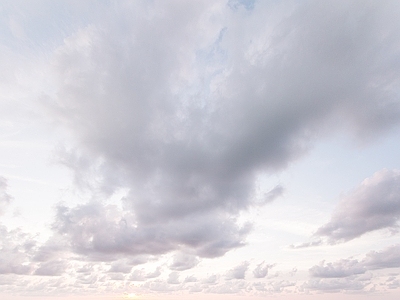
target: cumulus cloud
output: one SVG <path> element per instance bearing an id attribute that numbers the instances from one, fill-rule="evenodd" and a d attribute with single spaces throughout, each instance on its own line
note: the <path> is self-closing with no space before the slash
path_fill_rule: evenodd
<path id="1" fill-rule="evenodd" d="M 358 275 L 364 274 L 368 271 L 380 269 L 392 268 L 396 268 L 400 267 L 400 245 L 397 244 L 389 247 L 381 251 L 372 251 L 366 254 L 365 258 L 361 260 L 355 259 L 342 259 L 333 263 L 326 263 L 323 261 L 318 265 L 316 265 L 309 269 L 310 274 L 312 277 L 323 278 L 345 278 L 350 277 L 354 279 Z M 333 281 L 336 282 L 343 282 L 341 281 Z"/>
<path id="2" fill-rule="evenodd" d="M 295 286 L 295 282 L 293 282 L 286 280 L 282 280 L 280 281 L 276 281 L 271 284 L 274 292 L 283 292 L 286 288 L 290 287 Z"/>
<path id="3" fill-rule="evenodd" d="M 206 284 L 211 285 L 217 284 L 218 282 L 219 277 L 215 274 L 213 274 L 202 280 L 202 283 Z"/>
<path id="4" fill-rule="evenodd" d="M 354 191 L 343 197 L 336 208 L 330 221 L 318 229 L 315 235 L 322 237 L 327 237 L 330 243 L 334 243 L 351 240 L 371 231 L 386 228 L 397 231 L 398 229 L 398 221 L 400 217 L 400 172 L 396 170 L 390 170 L 384 169 L 376 173 L 371 177 L 364 180 Z"/>
<path id="5" fill-rule="evenodd" d="M 194 267 L 199 263 L 199 259 L 196 256 L 184 253 L 179 253 L 175 255 L 174 256 L 172 262 L 168 267 L 172 270 L 181 271 L 193 268 Z"/>
<path id="6" fill-rule="evenodd" d="M 400 245 L 398 244 L 390 247 L 384 250 L 379 252 L 373 251 L 369 252 L 363 262 L 365 266 L 371 269 L 394 268 L 400 267 Z"/>
<path id="7" fill-rule="evenodd" d="M 67 268 L 68 266 L 67 262 L 62 260 L 52 260 L 50 261 L 42 262 L 36 270 L 34 274 L 36 275 L 47 276 L 58 276 L 63 274 Z"/>
<path id="8" fill-rule="evenodd" d="M 179 278 L 179 273 L 177 272 L 171 272 L 168 277 L 167 282 L 169 284 L 178 284 L 180 283 Z"/>
<path id="9" fill-rule="evenodd" d="M 29 274 L 33 271 L 34 267 L 31 262 L 35 249 L 36 243 L 32 236 L 28 234 L 21 231 L 20 229 L 8 230 L 6 226 L 0 224 L 0 274 Z"/>
<path id="10" fill-rule="evenodd" d="M 109 272 L 124 273 L 130 273 L 132 268 L 132 265 L 130 265 L 124 260 L 119 260 L 121 261 L 116 261 L 112 263 L 111 267 L 109 270 Z"/>
<path id="11" fill-rule="evenodd" d="M 132 272 L 130 277 L 129 280 L 134 281 L 145 281 L 145 273 L 143 269 L 139 270 L 137 269 Z"/>
<path id="12" fill-rule="evenodd" d="M 161 267 L 157 267 L 153 272 L 150 272 L 145 275 L 145 278 L 156 278 L 160 276 L 161 274 Z"/>
<path id="13" fill-rule="evenodd" d="M 235 267 L 229 271 L 228 272 L 226 276 L 227 279 L 245 279 L 245 274 L 249 266 L 249 262 L 245 261 L 246 262 L 243 262 L 239 265 Z"/>
<path id="14" fill-rule="evenodd" d="M 58 150 L 60 162 L 74 171 L 76 186 L 94 191 L 94 200 L 100 191 L 106 198 L 122 187 L 129 191 L 122 201 L 123 211 L 97 202 L 71 207 L 58 207 L 57 218 L 54 223 L 55 239 L 69 250 L 92 260 L 118 260 L 123 255 L 156 255 L 174 251 L 187 251 L 198 257 L 216 257 L 243 245 L 251 226 L 240 226 L 235 217 L 256 203 L 254 197 L 258 173 L 279 171 L 306 153 L 314 140 L 342 124 L 346 131 L 363 140 L 394 126 L 398 121 L 400 113 L 397 95 L 399 68 L 398 60 L 400 35 L 394 23 L 397 9 L 391 3 L 358 5 L 351 1 L 340 1 L 333 5 L 311 1 L 307 4 L 230 1 L 199 1 L 194 4 L 176 0 L 173 5 L 135 1 L 115 4 L 112 10 L 105 9 L 100 18 L 93 17 L 91 24 L 67 36 L 53 54 L 51 63 L 52 93 L 43 100 L 47 115 L 59 126 L 68 130 L 71 144 Z M 394 217 L 378 221 L 371 219 L 370 228 L 354 227 L 354 233 L 340 227 L 339 217 L 320 229 L 317 234 L 336 240 L 348 240 L 374 228 L 394 227 Z M 171 269 L 179 271 L 196 265 L 196 260 L 177 259 L 171 265 Z M 262 203 L 271 202 L 283 193 L 283 187 L 279 185 L 265 195 Z M 37 261 L 50 261 L 57 249 L 48 247 L 38 254 Z M 241 9 L 248 9 L 245 18 Z"/>
<path id="15" fill-rule="evenodd" d="M 316 277 L 325 278 L 337 278 L 348 277 L 352 275 L 362 274 L 366 272 L 366 268 L 357 260 L 353 260 L 345 259 L 332 263 L 327 263 L 327 264 L 323 261 L 318 265 L 314 266 L 309 270 L 312 277 Z"/>
<path id="16" fill-rule="evenodd" d="M 185 282 L 189 283 L 192 282 L 197 282 L 198 280 L 195 276 L 191 275 L 192 276 L 187 276 L 184 281 Z"/>
<path id="17" fill-rule="evenodd" d="M 356 279 L 350 278 L 337 278 L 333 279 L 311 279 L 302 285 L 303 289 L 316 290 L 326 292 L 331 292 L 352 291 L 357 291 L 362 290 L 371 282 L 367 281 L 361 281 Z"/>
<path id="18" fill-rule="evenodd" d="M 265 262 L 261 262 L 263 263 L 258 264 L 256 268 L 253 270 L 253 274 L 255 278 L 265 278 L 268 274 L 269 269 L 273 267 L 274 265 L 269 264 L 265 264 Z"/>

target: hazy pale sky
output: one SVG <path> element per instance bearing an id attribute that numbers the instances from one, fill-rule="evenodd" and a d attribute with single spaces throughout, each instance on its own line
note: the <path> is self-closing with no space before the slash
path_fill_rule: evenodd
<path id="1" fill-rule="evenodd" d="M 286 300 L 375 299 L 400 299 L 400 5 L 398 1 L 291 1 L 233 0 L 217 1 L 159 0 L 137 1 L 12 0 L 0 2 L 0 298 L 13 300 L 58 299 L 62 296 L 72 300 L 111 299 L 183 299 L 187 300 L 276 299 Z"/>

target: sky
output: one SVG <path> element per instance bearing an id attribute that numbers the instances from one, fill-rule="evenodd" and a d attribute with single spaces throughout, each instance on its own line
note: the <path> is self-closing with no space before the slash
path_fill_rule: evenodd
<path id="1" fill-rule="evenodd" d="M 347 1 L 175 0 L 120 1 L 36 0 L 4 0 L 0 5 L 0 298 L 9 300 L 62 299 L 80 300 L 103 299 L 261 300 L 400 299 L 400 5 L 398 1 Z"/>

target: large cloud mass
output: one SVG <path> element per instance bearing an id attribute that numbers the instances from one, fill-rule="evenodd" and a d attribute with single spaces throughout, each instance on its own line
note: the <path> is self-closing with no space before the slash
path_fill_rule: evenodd
<path id="1" fill-rule="evenodd" d="M 102 204 L 81 205 L 75 208 L 60 208 L 54 229 L 70 239 L 67 243 L 76 252 L 87 255 L 156 254 L 186 248 L 200 256 L 218 256 L 233 248 L 243 245 L 248 227 L 239 226 L 233 217 L 259 201 L 255 197 L 255 182 L 257 174 L 281 169 L 305 153 L 315 138 L 330 131 L 331 124 L 342 124 L 361 141 L 367 139 L 396 123 L 400 114 L 399 102 L 395 96 L 398 86 L 400 33 L 393 24 L 398 7 L 384 4 L 349 1 L 331 3 L 310 1 L 301 4 L 256 2 L 254 8 L 211 1 L 181 1 L 152 3 L 136 1 L 118 3 L 111 12 L 101 15 L 97 21 L 67 38 L 54 54 L 52 65 L 57 91 L 46 100 L 47 106 L 59 124 L 67 128 L 76 144 L 74 148 L 60 152 L 61 161 L 75 171 L 77 183 L 110 195 L 119 188 L 126 188 L 130 191 L 123 201 L 124 213 L 110 211 Z M 337 237 L 346 239 L 355 235 L 345 233 Z M 329 235 L 328 229 L 320 229 L 319 234 Z"/>

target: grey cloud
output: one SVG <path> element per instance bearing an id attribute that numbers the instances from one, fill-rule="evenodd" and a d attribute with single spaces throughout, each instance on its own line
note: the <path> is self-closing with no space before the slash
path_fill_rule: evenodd
<path id="1" fill-rule="evenodd" d="M 272 283 L 271 284 L 274 292 L 283 292 L 286 288 L 290 287 L 295 286 L 295 282 L 293 282 L 285 280 L 280 280 L 282 281 L 276 281 Z"/>
<path id="2" fill-rule="evenodd" d="M 203 280 L 202 279 L 202 283 L 206 284 L 210 284 L 212 285 L 217 284 L 218 280 L 219 279 L 217 275 L 213 274 L 214 275 L 211 275 Z"/>
<path id="3" fill-rule="evenodd" d="M 60 258 L 64 256 L 66 251 L 68 251 L 68 245 L 64 239 L 59 236 L 53 236 L 52 238 L 46 241 L 46 242 L 36 249 L 35 248 L 35 253 L 32 259 L 33 261 L 38 262 L 43 262 L 53 260 Z"/>
<path id="4" fill-rule="evenodd" d="M 294 249 L 298 249 L 311 247 L 318 246 L 323 244 L 323 241 L 320 239 L 310 242 L 307 242 L 296 245 L 290 245 L 289 248 Z"/>
<path id="5" fill-rule="evenodd" d="M 150 261 L 155 260 L 155 258 L 151 256 L 143 255 L 138 255 L 140 256 L 136 256 L 128 260 L 128 264 L 134 266 L 138 265 L 143 264 Z"/>
<path id="6" fill-rule="evenodd" d="M 367 254 L 365 259 L 363 260 L 363 264 L 367 267 L 371 269 L 395 268 L 400 267 L 400 245 L 398 244 L 390 247 L 380 252 L 372 251 Z"/>
<path id="7" fill-rule="evenodd" d="M 249 284 L 245 281 L 241 280 L 242 281 L 233 280 L 235 281 L 225 281 L 224 283 L 212 286 L 207 288 L 206 291 L 207 292 L 222 294 L 231 294 L 238 293 L 242 291 L 246 290 Z"/>
<path id="8" fill-rule="evenodd" d="M 196 284 L 194 285 L 189 288 L 189 292 L 192 293 L 198 293 L 203 291 L 203 287 L 202 287 L 198 284 Z"/>
<path id="9" fill-rule="evenodd" d="M 366 272 L 366 268 L 357 260 L 353 260 L 347 259 L 345 260 L 341 260 L 337 262 L 333 263 L 327 263 L 327 264 L 323 261 L 318 265 L 314 266 L 309 270 L 312 277 L 316 277 L 325 278 L 337 278 L 348 277 L 354 275 L 363 274 Z"/>
<path id="10" fill-rule="evenodd" d="M 93 274 L 94 268 L 93 269 L 94 264 L 93 263 L 90 263 L 86 264 L 77 269 L 76 270 L 77 273 L 81 273 L 87 275 L 91 274 L 92 272 Z"/>
<path id="11" fill-rule="evenodd" d="M 108 275 L 111 280 L 114 280 L 121 281 L 125 280 L 125 278 L 124 274 L 120 273 L 111 273 L 109 274 Z"/>
<path id="12" fill-rule="evenodd" d="M 42 262 L 36 270 L 34 274 L 36 275 L 45 276 L 59 276 L 63 274 L 67 268 L 68 266 L 66 262 L 62 260 L 49 260 L 51 261 Z"/>
<path id="13" fill-rule="evenodd" d="M 268 274 L 269 269 L 273 267 L 274 265 L 269 264 L 265 264 L 265 262 L 261 262 L 263 263 L 258 264 L 256 268 L 253 270 L 253 274 L 255 278 L 265 278 Z"/>
<path id="14" fill-rule="evenodd" d="M 146 274 L 145 277 L 146 278 L 156 278 L 160 276 L 161 274 L 161 267 L 157 267 L 154 271 Z"/>
<path id="15" fill-rule="evenodd" d="M 285 190 L 283 186 L 279 185 L 278 185 L 273 188 L 273 189 L 266 193 L 265 193 L 263 201 L 264 203 L 268 203 L 273 201 L 277 198 L 283 195 L 283 194 Z"/>
<path id="16" fill-rule="evenodd" d="M 186 277 L 184 281 L 185 282 L 189 283 L 192 282 L 197 282 L 198 280 L 195 276 L 191 275 L 191 276 Z"/>
<path id="17" fill-rule="evenodd" d="M 343 197 L 335 210 L 330 222 L 319 228 L 315 235 L 322 237 L 327 237 L 330 243 L 333 243 L 350 240 L 372 231 L 380 229 L 387 228 L 394 230 L 398 230 L 398 221 L 400 217 L 400 172 L 396 170 L 388 170 L 384 169 L 376 173 L 371 177 L 364 180 L 354 191 Z"/>
<path id="18" fill-rule="evenodd" d="M 325 278 L 353 278 L 373 270 L 391 268 L 396 268 L 400 267 L 400 245 L 394 245 L 381 251 L 372 251 L 366 254 L 365 258 L 361 260 L 353 259 L 344 259 L 331 263 L 326 263 L 323 261 L 318 265 L 316 265 L 309 269 L 310 275 L 314 277 Z"/>
<path id="19" fill-rule="evenodd" d="M 36 241 L 30 235 L 23 232 L 19 229 L 10 230 L 5 226 L 0 224 L 0 274 L 30 274 L 33 270 L 33 266 L 31 262 L 32 257 L 35 250 L 36 245 Z"/>
<path id="20" fill-rule="evenodd" d="M 395 277 L 392 277 L 388 278 L 386 282 L 385 281 L 386 286 L 390 289 L 396 289 L 400 287 L 400 280 Z"/>
<path id="21" fill-rule="evenodd" d="M 130 188 L 123 204 L 136 225 L 123 230 L 113 220 L 102 227 L 98 221 L 107 219 L 102 211 L 90 212 L 89 223 L 70 222 L 68 218 L 78 218 L 85 210 L 84 206 L 59 213 L 56 228 L 70 238 L 71 249 L 84 255 L 103 257 L 121 254 L 158 254 L 177 250 L 179 245 L 193 249 L 196 255 L 207 257 L 219 256 L 242 245 L 249 230 L 240 228 L 232 218 L 255 203 L 252 197 L 258 173 L 280 170 L 306 153 L 315 139 L 341 127 L 361 140 L 380 133 L 398 123 L 400 112 L 396 91 L 399 72 L 399 54 L 398 7 L 389 2 L 358 5 L 352 1 L 339 1 L 334 6 L 314 0 L 302 5 L 260 3 L 245 19 L 227 6 L 220 3 L 210 10 L 209 3 L 200 1 L 195 3 L 177 2 L 171 5 L 160 2 L 149 4 L 143 14 L 139 2 L 116 6 L 100 19 L 65 39 L 64 43 L 55 51 L 52 63 L 57 92 L 45 104 L 56 123 L 68 129 L 75 142 L 73 150 L 61 153 L 62 162 L 74 170 L 79 185 L 101 190 L 110 195 L 119 187 Z M 363 233 L 358 225 L 356 232 L 336 233 L 333 238 L 348 239 Z M 339 223 L 334 220 L 329 226 L 320 230 L 318 235 L 332 235 Z M 371 228 L 390 225 L 391 218 L 382 221 L 372 220 Z M 269 18 L 280 5 L 285 6 L 286 15 Z M 278 188 L 266 197 L 267 202 L 282 192 Z"/>
<path id="22" fill-rule="evenodd" d="M 139 270 L 137 269 L 132 272 L 130 277 L 129 280 L 134 281 L 145 281 L 145 273 L 143 269 Z"/>
<path id="23" fill-rule="evenodd" d="M 243 279 L 245 278 L 245 274 L 249 266 L 249 262 L 246 261 L 244 262 L 230 270 L 226 275 L 227 279 Z"/>
<path id="24" fill-rule="evenodd" d="M 111 267 L 109 270 L 109 272 L 122 273 L 130 273 L 132 268 L 132 266 L 127 264 L 128 263 L 124 260 L 119 260 L 121 261 L 116 261 L 112 263 Z"/>
<path id="25" fill-rule="evenodd" d="M 175 255 L 174 254 L 173 260 L 169 267 L 172 270 L 181 271 L 193 268 L 194 267 L 199 263 L 199 259 L 196 256 L 188 254 L 183 253 L 179 253 Z"/>
<path id="26" fill-rule="evenodd" d="M 303 288 L 311 290 L 315 290 L 327 292 L 331 292 L 350 291 L 354 290 L 357 291 L 364 289 L 369 283 L 368 281 L 364 282 L 356 279 L 348 278 L 337 278 L 333 279 L 311 279 L 304 284 L 303 283 Z"/>
<path id="27" fill-rule="evenodd" d="M 168 277 L 167 282 L 169 284 L 178 284 L 180 283 L 179 278 L 179 273 L 177 272 L 171 272 Z"/>
<path id="28" fill-rule="evenodd" d="M 228 250 L 244 245 L 243 240 L 249 229 L 248 227 L 238 228 L 234 220 L 229 217 L 219 213 L 215 214 L 193 216 L 183 219 L 177 219 L 160 228 L 158 224 L 143 224 L 137 223 L 136 218 L 130 213 L 123 212 L 111 205 L 107 206 L 97 203 L 82 205 L 70 209 L 62 206 L 58 207 L 57 220 L 52 227 L 56 233 L 55 238 L 61 240 L 69 250 L 89 257 L 94 260 L 114 260 L 123 255 L 129 255 L 134 256 L 148 254 L 162 254 L 185 246 L 196 254 L 203 257 L 214 257 L 222 255 Z M 186 267 L 195 262 L 195 258 L 186 257 Z M 182 256 L 180 261 L 176 261 L 176 268 L 184 268 Z"/>

